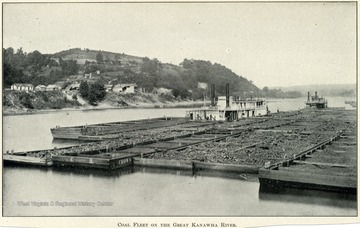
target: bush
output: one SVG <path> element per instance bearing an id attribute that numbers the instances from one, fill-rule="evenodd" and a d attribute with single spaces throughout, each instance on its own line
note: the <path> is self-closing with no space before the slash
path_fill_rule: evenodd
<path id="1" fill-rule="evenodd" d="M 97 103 L 97 102 L 101 101 L 105 98 L 106 94 L 106 91 L 104 85 L 100 82 L 95 82 L 94 84 L 90 84 L 90 85 L 85 81 L 84 83 L 83 81 L 80 85 L 79 91 L 81 96 L 85 99 L 92 105 L 96 105 Z"/>
<path id="2" fill-rule="evenodd" d="M 20 100 L 20 104 L 24 106 L 26 108 L 30 109 L 34 109 L 34 107 L 31 100 L 30 95 L 26 93 L 27 96 L 22 96 L 22 98 Z"/>

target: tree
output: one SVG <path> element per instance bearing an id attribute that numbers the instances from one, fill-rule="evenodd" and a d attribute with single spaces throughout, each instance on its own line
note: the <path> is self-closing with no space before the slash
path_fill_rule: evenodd
<path id="1" fill-rule="evenodd" d="M 106 95 L 106 91 L 104 85 L 100 82 L 98 82 L 98 81 L 94 83 L 89 85 L 86 81 L 84 81 L 80 83 L 79 92 L 81 96 L 85 99 L 92 105 L 96 105 L 98 101 L 102 101 L 105 97 Z"/>
<path id="2" fill-rule="evenodd" d="M 21 70 L 14 67 L 10 64 L 6 63 L 4 63 L 3 68 L 3 86 L 10 86 L 15 83 L 22 83 L 26 82 L 26 78 Z"/>
<path id="3" fill-rule="evenodd" d="M 116 53 L 114 59 L 117 61 L 119 61 L 121 57 L 120 54 L 117 53 L 117 55 Z"/>
<path id="4" fill-rule="evenodd" d="M 96 56 L 96 60 L 98 63 L 102 63 L 103 61 L 103 56 L 101 52 L 98 52 Z"/>
<path id="5" fill-rule="evenodd" d="M 149 58 L 145 57 L 143 58 L 143 62 L 141 66 L 141 71 L 145 73 L 152 74 L 153 74 L 157 73 L 158 69 L 160 66 L 159 61 L 156 59 L 150 60 Z"/>
<path id="6" fill-rule="evenodd" d="M 266 85 L 262 90 L 265 94 L 266 95 L 268 95 L 270 90 L 269 89 Z"/>
<path id="7" fill-rule="evenodd" d="M 90 85 L 88 97 L 88 99 L 91 104 L 95 103 L 104 99 L 106 95 L 106 91 L 104 85 L 100 82 L 95 82 L 94 84 Z"/>
<path id="8" fill-rule="evenodd" d="M 82 98 L 83 97 L 85 99 L 87 99 L 89 92 L 89 86 L 87 82 L 88 81 L 82 81 L 80 84 L 79 88 L 79 92 Z"/>
<path id="9" fill-rule="evenodd" d="M 78 65 L 76 60 L 62 60 L 60 57 L 59 59 L 60 67 L 61 67 L 63 75 L 67 76 L 72 75 L 74 75 L 78 73 L 79 66 Z"/>

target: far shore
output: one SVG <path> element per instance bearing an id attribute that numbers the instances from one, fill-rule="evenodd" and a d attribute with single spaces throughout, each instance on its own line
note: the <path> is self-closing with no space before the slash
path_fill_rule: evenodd
<path id="1" fill-rule="evenodd" d="M 44 110 L 32 109 L 12 109 L 14 110 L 9 109 L 2 112 L 3 116 L 27 115 L 41 114 L 45 114 L 57 112 L 88 111 L 110 110 L 117 109 L 149 109 L 160 108 L 158 109 L 167 108 L 193 108 L 202 107 L 210 104 L 210 102 L 198 101 L 179 101 L 181 102 L 163 103 L 157 103 L 153 104 L 147 103 L 135 104 L 128 106 L 113 106 L 106 104 L 101 104 L 97 106 L 92 106 L 88 105 L 69 108 L 57 109 L 48 109 Z"/>

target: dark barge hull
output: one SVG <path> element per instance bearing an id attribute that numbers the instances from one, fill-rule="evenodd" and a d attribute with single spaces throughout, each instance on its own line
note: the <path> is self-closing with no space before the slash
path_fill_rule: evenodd
<path id="1" fill-rule="evenodd" d="M 52 161 L 53 159 L 53 165 L 56 166 L 65 167 L 65 166 L 86 168 L 95 169 L 114 170 L 129 166 L 132 166 L 134 162 L 133 160 L 133 156 L 129 156 L 117 158 L 99 158 L 93 157 L 71 156 L 53 156 Z"/>
<path id="2" fill-rule="evenodd" d="M 318 190 L 351 194 L 357 194 L 357 178 L 346 176 L 338 176 L 330 175 L 314 174 L 297 172 L 297 173 L 292 172 L 288 172 L 280 170 L 265 170 L 261 169 L 259 173 L 260 191 L 271 192 L 280 192 L 288 188 L 311 189 Z"/>
<path id="3" fill-rule="evenodd" d="M 180 170 L 186 170 L 199 171 L 201 170 L 227 172 L 240 173 L 257 174 L 260 168 L 259 166 L 251 165 L 241 165 L 229 164 L 211 163 L 195 161 L 177 160 L 157 159 L 135 158 L 134 161 L 134 165 L 137 166 L 143 167 L 162 168 Z"/>

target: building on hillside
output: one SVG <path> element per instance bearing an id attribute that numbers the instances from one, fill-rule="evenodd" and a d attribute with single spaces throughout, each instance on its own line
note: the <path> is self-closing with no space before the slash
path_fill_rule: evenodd
<path id="1" fill-rule="evenodd" d="M 16 83 L 11 86 L 11 90 L 26 91 L 32 91 L 34 90 L 34 86 L 31 84 L 20 83 Z"/>
<path id="2" fill-rule="evenodd" d="M 161 87 L 159 88 L 154 88 L 153 91 L 154 94 L 172 94 L 172 90 L 170 89 L 165 88 Z"/>
<path id="3" fill-rule="evenodd" d="M 84 78 L 88 78 L 91 79 L 92 77 L 92 73 L 88 73 L 90 74 L 84 74 Z"/>
<path id="4" fill-rule="evenodd" d="M 44 85 L 39 85 L 35 87 L 35 91 L 46 91 L 46 86 Z"/>
<path id="5" fill-rule="evenodd" d="M 80 83 L 74 83 L 72 84 L 68 86 L 67 86 L 65 90 L 68 91 L 78 91 L 80 86 Z"/>
<path id="6" fill-rule="evenodd" d="M 55 85 L 59 87 L 61 88 L 59 89 L 65 88 L 67 84 L 69 81 L 70 80 L 65 80 L 67 81 L 59 81 L 54 84 Z"/>
<path id="7" fill-rule="evenodd" d="M 127 94 L 132 93 L 134 93 L 138 91 L 138 88 L 136 84 L 132 83 L 127 83 L 129 84 L 116 84 L 113 88 L 113 92 L 123 93 Z"/>
<path id="8" fill-rule="evenodd" d="M 61 90 L 61 87 L 57 85 L 50 85 L 52 84 L 48 85 L 46 88 L 46 91 L 52 91 Z"/>
<path id="9" fill-rule="evenodd" d="M 100 70 L 97 70 L 96 73 L 98 75 L 101 73 Z"/>
<path id="10" fill-rule="evenodd" d="M 113 90 L 114 85 L 110 84 L 105 84 L 104 87 L 107 93 L 108 92 L 109 92 Z"/>
<path id="11" fill-rule="evenodd" d="M 203 82 L 198 82 L 198 88 L 203 89 L 207 90 L 206 89 L 208 88 L 208 84 Z"/>

